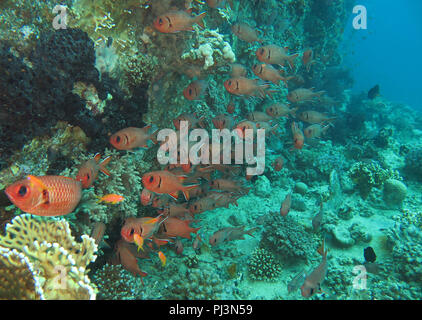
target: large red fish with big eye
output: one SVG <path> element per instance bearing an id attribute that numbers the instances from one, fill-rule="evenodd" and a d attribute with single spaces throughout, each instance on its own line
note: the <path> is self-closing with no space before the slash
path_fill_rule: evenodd
<path id="1" fill-rule="evenodd" d="M 191 16 L 191 9 L 185 11 L 171 11 L 156 18 L 153 23 L 154 28 L 160 32 L 165 33 L 176 33 L 182 31 L 193 31 L 193 25 L 198 24 L 202 28 L 204 28 L 203 19 L 206 14 L 206 11 L 200 14 L 195 16 Z"/>
<path id="2" fill-rule="evenodd" d="M 170 195 L 173 199 L 178 199 L 178 192 L 181 191 L 184 195 L 186 200 L 189 200 L 189 190 L 193 189 L 199 186 L 198 183 L 186 185 L 183 183 L 187 176 L 181 175 L 182 176 L 177 176 L 170 172 L 165 170 L 163 171 L 156 171 L 147 173 L 143 175 L 142 180 L 143 186 L 147 189 L 155 193 L 160 194 L 166 194 Z"/>
<path id="3" fill-rule="evenodd" d="M 25 179 L 20 180 L 7 187 L 5 192 L 11 202 L 23 211 L 32 214 L 42 216 L 56 216 L 65 215 L 71 213 L 79 203 L 82 192 L 82 187 L 81 182 L 68 177 L 58 176 L 30 176 Z"/>
<path id="4" fill-rule="evenodd" d="M 183 94 L 185 98 L 192 101 L 193 100 L 200 100 L 200 99 L 204 94 L 206 90 L 207 86 L 207 82 L 203 80 L 196 80 L 192 82 L 184 89 Z"/>

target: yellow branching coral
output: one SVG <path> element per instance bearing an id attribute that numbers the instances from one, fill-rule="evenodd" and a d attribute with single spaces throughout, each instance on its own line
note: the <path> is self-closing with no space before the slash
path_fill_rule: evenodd
<path id="1" fill-rule="evenodd" d="M 42 291 L 39 285 L 38 277 L 34 273 L 32 264 L 26 256 L 14 249 L 12 250 L 6 248 L 0 247 L 0 299 L 14 299 L 25 300 L 34 299 L 38 300 L 44 298 Z"/>
<path id="2" fill-rule="evenodd" d="M 51 299 L 95 299 L 95 290 L 91 285 L 88 277 L 86 268 L 90 262 L 95 261 L 96 257 L 94 253 L 98 250 L 94 240 L 86 235 L 82 235 L 82 242 L 76 242 L 70 231 L 69 225 L 66 220 L 46 219 L 25 214 L 15 217 L 6 227 L 6 235 L 0 238 L 0 247 L 8 248 L 9 250 L 14 249 L 28 259 L 33 266 L 33 271 L 35 281 L 39 281 L 42 292 L 40 298 Z M 15 272 L 12 277 L 16 277 Z"/>

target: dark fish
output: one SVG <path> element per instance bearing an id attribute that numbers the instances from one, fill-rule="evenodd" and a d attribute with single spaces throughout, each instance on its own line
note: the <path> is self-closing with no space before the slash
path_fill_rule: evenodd
<path id="1" fill-rule="evenodd" d="M 376 255 L 373 248 L 372 247 L 368 247 L 364 249 L 364 257 L 366 262 L 370 262 L 372 263 L 376 261 Z"/>
<path id="2" fill-rule="evenodd" d="M 375 86 L 368 91 L 368 98 L 372 100 L 373 99 L 377 97 L 380 93 L 380 89 L 379 85 L 377 85 Z"/>

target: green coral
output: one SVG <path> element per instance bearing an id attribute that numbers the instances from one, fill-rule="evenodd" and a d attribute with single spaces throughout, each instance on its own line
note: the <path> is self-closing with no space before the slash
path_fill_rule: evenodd
<path id="1" fill-rule="evenodd" d="M 267 250 L 263 248 L 258 248 L 253 251 L 248 262 L 248 272 L 249 276 L 252 280 L 267 281 L 274 281 L 278 278 L 281 273 L 281 266 L 274 257 L 272 253 Z"/>
<path id="2" fill-rule="evenodd" d="M 386 180 L 391 178 L 393 179 L 402 180 L 399 174 L 396 170 L 382 168 L 378 162 L 374 161 L 360 161 L 353 164 L 348 173 L 353 182 L 355 183 L 359 191 L 362 198 L 366 199 L 373 187 L 380 189 Z"/>

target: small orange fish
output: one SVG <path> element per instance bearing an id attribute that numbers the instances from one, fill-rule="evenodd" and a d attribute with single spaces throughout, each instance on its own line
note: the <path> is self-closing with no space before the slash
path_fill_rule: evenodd
<path id="1" fill-rule="evenodd" d="M 138 247 L 138 253 L 140 249 L 143 251 L 144 251 L 143 245 L 144 241 L 144 238 L 138 234 L 136 232 L 133 237 L 134 241 L 134 242 Z"/>
<path id="2" fill-rule="evenodd" d="M 284 158 L 280 156 L 281 157 L 278 157 L 273 161 L 272 166 L 275 171 L 279 171 L 283 168 L 284 162 Z"/>
<path id="3" fill-rule="evenodd" d="M 290 78 L 291 77 L 286 78 L 281 75 L 284 71 L 285 70 L 278 70 L 273 67 L 269 64 L 259 63 L 261 64 L 255 64 L 252 68 L 253 73 L 258 77 L 265 81 L 269 81 L 275 85 L 279 85 L 281 80 L 285 83 L 286 87 L 288 86 L 287 82 Z"/>
<path id="4" fill-rule="evenodd" d="M 136 148 L 148 148 L 147 141 L 152 140 L 156 144 L 157 142 L 155 137 L 158 132 L 158 130 L 153 133 L 149 135 L 147 134 L 148 130 L 151 126 L 149 125 L 142 128 L 130 127 L 121 130 L 114 134 L 110 138 L 110 142 L 116 149 L 121 150 L 130 150 Z"/>
<path id="5" fill-rule="evenodd" d="M 158 254 L 158 256 L 162 264 L 162 266 L 163 268 L 166 264 L 166 256 L 162 253 L 164 252 L 159 251 Z"/>
<path id="6" fill-rule="evenodd" d="M 321 95 L 325 93 L 325 91 L 314 92 L 313 89 L 315 88 L 308 89 L 304 88 L 300 88 L 295 90 L 288 93 L 287 98 L 290 102 L 295 103 L 301 103 L 305 102 L 312 101 L 316 98 L 320 98 Z"/>
<path id="7" fill-rule="evenodd" d="M 250 79 L 243 77 L 239 77 L 235 78 L 232 78 L 225 81 L 224 84 L 225 89 L 231 94 L 239 96 L 257 96 L 264 99 L 266 95 L 271 96 L 271 91 L 267 90 L 270 85 L 268 84 L 259 84 L 258 81 L 260 79 Z"/>
<path id="8" fill-rule="evenodd" d="M 291 126 L 293 136 L 294 148 L 298 149 L 302 149 L 304 144 L 304 136 L 301 129 L 300 129 L 298 124 L 295 122 L 293 122 Z"/>
<path id="9" fill-rule="evenodd" d="M 249 43 L 256 42 L 260 42 L 261 44 L 264 40 L 260 39 L 256 30 L 246 23 L 242 22 L 234 24 L 231 28 L 232 32 L 240 39 Z"/>
<path id="10" fill-rule="evenodd" d="M 108 194 L 101 197 L 97 196 L 98 200 L 97 199 L 98 204 L 99 202 L 103 202 L 107 203 L 116 204 L 124 200 L 125 199 L 123 196 L 115 194 Z"/>
<path id="11" fill-rule="evenodd" d="M 160 32 L 165 33 L 176 33 L 182 31 L 193 31 L 193 25 L 198 24 L 202 28 L 204 28 L 203 19 L 206 15 L 206 11 L 196 16 L 191 16 L 191 9 L 189 9 L 185 11 L 171 11 L 167 13 L 156 18 L 153 23 L 154 28 Z"/>
<path id="12" fill-rule="evenodd" d="M 19 180 L 6 188 L 5 192 L 11 202 L 23 211 L 32 214 L 42 216 L 57 216 L 69 214 L 73 211 L 80 201 L 82 193 L 82 186 L 81 182 L 68 177 L 60 176 L 34 176 L 30 175 L 25 179 Z"/>
<path id="13" fill-rule="evenodd" d="M 81 166 L 76 176 L 76 180 L 81 182 L 83 188 L 90 188 L 97 177 L 99 170 L 108 176 L 112 174 L 106 169 L 106 165 L 110 162 L 111 158 L 110 156 L 106 158 L 100 162 L 101 154 L 97 153 L 94 158 L 87 161 Z"/>
<path id="14" fill-rule="evenodd" d="M 193 100 L 198 100 L 202 97 L 206 90 L 207 86 L 208 86 L 206 81 L 204 80 L 196 80 L 192 82 L 183 90 L 183 94 L 185 98 L 192 101 Z"/>
<path id="15" fill-rule="evenodd" d="M 292 69 L 294 69 L 294 61 L 298 56 L 300 54 L 294 54 L 289 56 L 287 53 L 288 47 L 283 48 L 279 46 L 275 45 L 266 45 L 268 46 L 263 46 L 257 49 L 256 54 L 259 61 L 269 64 L 277 64 L 283 66 L 286 60 Z"/>
<path id="16" fill-rule="evenodd" d="M 288 214 L 290 210 L 291 204 L 291 198 L 292 194 L 291 192 L 287 194 L 281 206 L 280 211 L 281 216 L 285 217 Z"/>
<path id="17" fill-rule="evenodd" d="M 189 200 L 189 190 L 190 190 L 199 186 L 198 183 L 186 185 L 183 184 L 183 182 L 188 176 L 177 176 L 168 171 L 153 171 L 155 172 L 150 172 L 143 175 L 142 180 L 143 186 L 149 190 L 158 194 L 166 194 L 170 195 L 174 199 L 178 199 L 178 192 L 181 191 L 184 195 L 186 200 Z"/>

